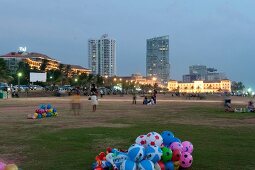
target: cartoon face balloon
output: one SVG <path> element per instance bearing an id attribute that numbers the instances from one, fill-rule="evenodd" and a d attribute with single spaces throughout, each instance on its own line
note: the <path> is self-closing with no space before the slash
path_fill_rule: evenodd
<path id="1" fill-rule="evenodd" d="M 182 141 L 183 151 L 183 152 L 187 152 L 192 153 L 193 151 L 193 144 L 192 143 L 188 141 L 184 141 L 183 143 Z"/>

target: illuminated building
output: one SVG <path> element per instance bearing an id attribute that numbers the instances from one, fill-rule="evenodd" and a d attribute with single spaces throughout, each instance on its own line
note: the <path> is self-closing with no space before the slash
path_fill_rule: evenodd
<path id="1" fill-rule="evenodd" d="M 119 81 L 120 79 L 124 82 L 128 83 L 132 83 L 142 85 L 149 85 L 154 86 L 156 83 L 159 87 L 163 87 L 160 81 L 158 81 L 156 77 L 145 77 L 140 74 L 132 74 L 131 76 L 123 77 L 112 77 L 113 81 Z"/>
<path id="2" fill-rule="evenodd" d="M 91 69 L 92 73 L 96 75 L 97 74 L 103 76 L 107 76 L 111 77 L 116 75 L 116 41 L 113 39 L 109 38 L 107 34 L 105 34 L 99 39 L 89 39 L 88 42 L 88 61 L 89 69 Z"/>
<path id="3" fill-rule="evenodd" d="M 169 79 L 170 75 L 169 53 L 169 36 L 163 36 L 161 37 L 157 37 L 149 39 L 147 39 L 147 43 L 146 50 L 147 48 L 146 55 L 146 76 L 149 77 L 156 77 L 158 81 L 162 82 L 161 83 L 166 85 Z"/>
<path id="4" fill-rule="evenodd" d="M 190 93 L 214 93 L 227 92 L 231 92 L 231 81 L 229 80 L 223 80 L 215 82 L 193 81 L 195 82 L 187 83 L 180 82 L 173 80 L 172 80 L 168 82 L 168 87 L 169 91 L 173 92 Z"/>
<path id="5" fill-rule="evenodd" d="M 45 71 L 54 70 L 58 70 L 59 68 L 60 62 L 46 55 L 38 53 L 33 52 L 29 53 L 24 51 L 21 51 L 17 52 L 11 52 L 5 55 L 0 56 L 0 58 L 2 58 L 6 61 L 7 67 L 13 75 L 14 74 L 15 74 L 18 68 L 19 64 L 19 62 L 24 62 L 28 64 L 31 69 L 33 69 L 40 70 L 43 63 L 47 64 L 46 65 Z M 73 75 L 74 74 L 79 74 L 83 73 L 90 74 L 91 71 L 90 70 L 77 65 L 70 65 L 71 69 L 71 73 L 69 76 Z"/>
<path id="6" fill-rule="evenodd" d="M 71 65 L 71 69 L 72 75 L 88 74 L 92 73 L 91 72 L 91 70 L 90 70 L 78 65 Z"/>

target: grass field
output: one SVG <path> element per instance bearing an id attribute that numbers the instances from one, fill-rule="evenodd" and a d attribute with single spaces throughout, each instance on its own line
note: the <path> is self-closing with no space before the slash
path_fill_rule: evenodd
<path id="1" fill-rule="evenodd" d="M 174 132 L 176 136 L 183 140 L 188 140 L 192 142 L 194 146 L 194 152 L 193 154 L 194 162 L 191 169 L 195 170 L 220 169 L 225 170 L 229 169 L 247 170 L 251 170 L 255 169 L 255 161 L 253 161 L 255 150 L 255 113 L 224 113 L 221 102 L 193 102 L 171 101 L 160 101 L 157 105 L 151 106 L 145 106 L 140 104 L 132 105 L 130 101 L 119 98 L 114 99 L 109 97 L 101 101 L 96 113 L 91 112 L 92 109 L 87 98 L 82 98 L 83 108 L 80 116 L 73 116 L 70 111 L 69 98 L 44 98 L 18 99 L 4 100 L 0 101 L 0 159 L 9 162 L 14 162 L 24 170 L 90 170 L 95 157 L 100 151 L 105 151 L 107 147 L 113 147 L 123 149 L 127 149 L 134 141 L 137 136 L 141 134 L 145 134 L 151 131 L 155 131 L 160 133 L 164 130 L 170 130 Z M 26 119 L 26 115 L 33 112 L 40 103 L 50 103 L 57 107 L 60 117 L 37 120 Z"/>

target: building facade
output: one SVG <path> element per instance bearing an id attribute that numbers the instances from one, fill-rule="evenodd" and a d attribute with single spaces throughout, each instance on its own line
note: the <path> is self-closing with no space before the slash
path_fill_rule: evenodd
<path id="1" fill-rule="evenodd" d="M 20 62 L 23 62 L 28 64 L 30 68 L 31 69 L 40 70 L 41 68 L 41 66 L 45 61 L 46 65 L 45 70 L 46 72 L 50 70 L 58 70 L 61 63 L 59 61 L 47 56 L 48 55 L 32 52 L 10 52 L 10 53 L 0 56 L 0 58 L 2 58 L 6 61 L 7 67 L 10 70 L 11 74 L 16 74 Z M 70 67 L 72 74 L 80 74 L 84 73 L 89 74 L 91 73 L 91 70 L 84 68 L 80 66 L 74 65 L 70 65 Z"/>
<path id="2" fill-rule="evenodd" d="M 92 74 L 97 74 L 103 76 L 107 76 L 111 77 L 116 75 L 116 42 L 115 40 L 108 37 L 109 36 L 105 34 L 99 39 L 92 39 L 88 40 L 88 65 L 92 72 Z"/>
<path id="3" fill-rule="evenodd" d="M 173 92 L 188 93 L 216 93 L 227 92 L 231 92 L 231 81 L 229 80 L 224 80 L 212 82 L 196 81 L 190 83 L 186 83 L 180 82 L 173 80 L 172 80 L 168 82 L 168 87 L 169 91 Z"/>
<path id="4" fill-rule="evenodd" d="M 163 84 L 167 84 L 168 81 L 170 77 L 170 73 L 169 54 L 169 36 L 163 36 L 161 37 L 157 37 L 149 39 L 147 39 L 146 52 L 146 76 L 149 77 L 155 77 Z"/>

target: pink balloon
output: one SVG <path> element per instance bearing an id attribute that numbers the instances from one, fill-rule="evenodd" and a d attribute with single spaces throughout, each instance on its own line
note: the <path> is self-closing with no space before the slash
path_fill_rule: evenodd
<path id="1" fill-rule="evenodd" d="M 193 163 L 193 159 L 192 155 L 188 152 L 184 152 L 184 154 L 183 152 L 180 160 L 180 163 L 181 167 L 185 168 L 189 168 L 192 164 Z"/>
<path id="2" fill-rule="evenodd" d="M 188 141 L 184 141 L 183 143 L 182 141 L 183 150 L 181 151 L 186 152 L 192 153 L 193 151 L 193 144 L 192 143 Z"/>
<path id="3" fill-rule="evenodd" d="M 0 163 L 0 170 L 4 170 L 6 165 L 5 163 L 1 162 Z"/>
<path id="4" fill-rule="evenodd" d="M 183 149 L 183 147 L 181 143 L 177 142 L 173 142 L 170 146 L 169 148 L 173 151 L 173 150 L 177 150 L 182 151 Z"/>

